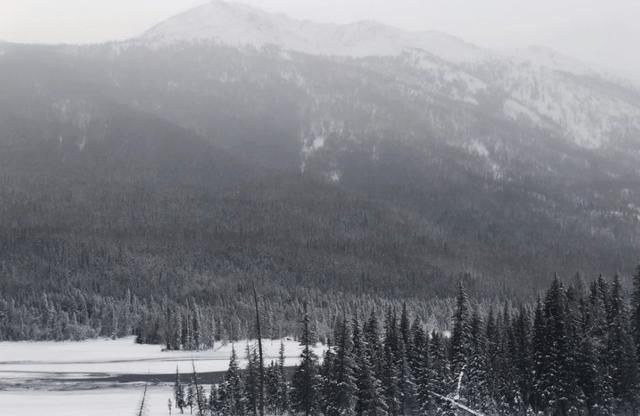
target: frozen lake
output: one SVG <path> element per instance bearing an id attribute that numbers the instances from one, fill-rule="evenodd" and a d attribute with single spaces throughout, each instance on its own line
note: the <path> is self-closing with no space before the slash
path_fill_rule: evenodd
<path id="1" fill-rule="evenodd" d="M 141 399 L 145 381 L 149 381 L 147 416 L 168 415 L 168 399 L 172 397 L 171 387 L 178 367 L 186 382 L 194 364 L 203 384 L 217 382 L 227 368 L 232 349 L 232 344 L 220 344 L 213 350 L 195 352 L 163 352 L 161 346 L 136 344 L 133 337 L 116 340 L 94 340 L 78 342 L 0 342 L 0 401 L 3 415 L 13 416 L 36 415 L 56 416 L 133 414 Z M 302 348 L 295 340 L 283 340 L 285 347 L 285 362 L 288 367 L 296 365 Z M 279 357 L 280 340 L 264 340 L 263 345 L 266 364 Z M 247 345 L 254 349 L 257 341 L 241 341 L 233 344 L 242 366 Z M 318 347 L 317 352 L 320 356 L 322 348 Z"/>

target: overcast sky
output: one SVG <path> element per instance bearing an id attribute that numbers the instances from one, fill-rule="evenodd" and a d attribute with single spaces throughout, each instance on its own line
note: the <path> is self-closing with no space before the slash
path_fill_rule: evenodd
<path id="1" fill-rule="evenodd" d="M 240 0 L 246 3 L 268 10 L 284 12 L 292 16 L 318 21 L 343 23 L 366 19 L 380 21 L 410 30 L 436 30 L 458 36 L 478 45 L 500 49 L 522 47 L 533 44 L 549 46 L 585 61 L 596 62 L 640 79 L 640 55 L 637 51 L 640 38 L 640 0 L 306 0 Z M 167 17 L 207 1 L 199 0 L 0 0 L 0 40 L 23 42 L 54 43 L 83 43 L 122 39 L 134 36 Z"/>

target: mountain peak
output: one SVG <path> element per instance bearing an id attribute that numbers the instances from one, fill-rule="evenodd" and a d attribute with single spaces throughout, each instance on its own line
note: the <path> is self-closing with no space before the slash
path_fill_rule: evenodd
<path id="1" fill-rule="evenodd" d="M 391 56 L 398 55 L 407 50 L 420 49 L 446 60 L 454 62 L 464 62 L 478 60 L 488 56 L 488 52 L 454 37 L 436 32 L 409 32 L 378 22 L 366 20 L 348 24 L 331 24 L 297 20 L 282 14 L 272 13 L 241 4 L 217 0 L 190 10 L 164 21 L 142 35 L 142 40 L 163 44 L 170 44 L 184 42 L 205 42 L 210 41 L 237 47 L 274 45 L 284 49 L 315 55 L 325 55 L 359 57 L 374 56 Z"/>

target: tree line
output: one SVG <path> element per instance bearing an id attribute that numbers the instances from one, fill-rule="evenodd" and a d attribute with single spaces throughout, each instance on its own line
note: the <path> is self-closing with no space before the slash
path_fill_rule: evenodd
<path id="1" fill-rule="evenodd" d="M 428 331 L 419 317 L 414 318 L 406 307 L 373 312 L 367 317 L 355 315 L 338 319 L 323 357 L 317 357 L 312 348 L 317 341 L 309 312 L 305 313 L 301 323 L 300 342 L 303 348 L 299 363 L 290 379 L 285 373 L 283 349 L 279 359 L 266 367 L 266 389 L 260 393 L 258 361 L 255 349 L 246 350 L 248 366 L 244 371 L 240 369 L 234 349 L 223 383 L 198 391 L 191 381 L 186 388 L 177 376 L 173 404 L 182 411 L 189 407 L 200 415 L 259 415 L 258 398 L 263 393 L 268 414 L 341 415 L 413 415 L 424 414 L 447 415 L 459 414 L 461 405 L 478 414 L 516 415 L 637 415 L 640 396 L 638 361 L 640 350 L 640 266 L 633 280 L 633 291 L 627 301 L 618 276 L 611 281 L 600 277 L 587 285 L 580 280 L 567 285 L 556 277 L 544 295 L 531 305 L 507 306 L 482 313 L 470 301 L 463 284 L 459 283 L 452 321 L 452 332 Z"/>

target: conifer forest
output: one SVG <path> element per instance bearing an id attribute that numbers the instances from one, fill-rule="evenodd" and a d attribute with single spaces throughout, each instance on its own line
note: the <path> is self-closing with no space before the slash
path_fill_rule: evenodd
<path id="1" fill-rule="evenodd" d="M 309 347 L 317 342 L 312 318 L 306 311 L 300 323 L 299 341 L 304 347 L 299 363 L 291 376 L 286 370 L 283 357 L 266 365 L 262 389 L 259 357 L 256 349 L 234 352 L 222 383 L 210 386 L 198 386 L 196 370 L 191 374 L 176 374 L 173 402 L 180 412 L 201 415 L 321 415 L 446 415 L 462 414 L 483 415 L 635 415 L 640 403 L 640 381 L 638 373 L 638 354 L 640 346 L 640 266 L 634 280 L 634 289 L 628 300 L 617 276 L 610 282 L 601 277 L 589 284 L 579 279 L 567 285 L 557 277 L 536 303 L 518 306 L 491 307 L 485 314 L 470 300 L 462 283 L 458 285 L 451 332 L 427 331 L 421 318 L 414 318 L 406 306 L 371 312 L 369 316 L 341 314 L 335 321 L 329 348 L 322 357 L 317 357 Z M 248 368 L 240 370 L 236 353 L 246 353 Z"/>

